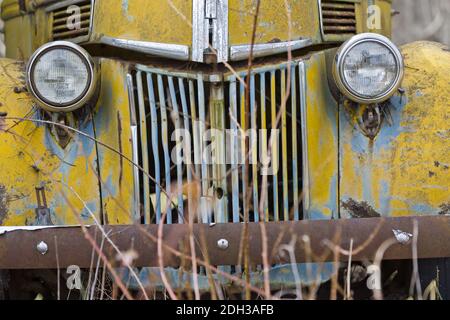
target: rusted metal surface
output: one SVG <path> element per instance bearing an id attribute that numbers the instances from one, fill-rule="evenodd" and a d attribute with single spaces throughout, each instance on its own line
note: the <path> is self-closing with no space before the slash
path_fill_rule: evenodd
<path id="1" fill-rule="evenodd" d="M 339 244 L 342 249 L 347 250 L 353 238 L 353 261 L 373 260 L 376 253 L 383 242 L 393 239 L 398 232 L 402 232 L 406 235 L 414 233 L 414 221 L 418 222 L 418 258 L 450 257 L 450 217 L 445 216 L 423 217 L 348 219 L 325 221 L 275 222 L 265 223 L 271 263 L 289 263 L 278 250 L 280 246 L 292 243 L 293 237 L 297 239 L 294 249 L 297 262 L 318 261 L 334 261 L 334 256 L 329 243 Z M 58 227 L 31 231 L 19 230 L 6 232 L 0 228 L 0 269 L 33 269 L 56 268 L 57 264 L 55 242 L 59 253 L 59 267 L 64 268 L 71 265 L 76 265 L 86 268 L 90 266 L 93 252 L 92 246 L 86 238 L 80 227 Z M 207 251 L 211 265 L 239 265 L 240 242 L 243 224 L 217 224 L 212 226 L 205 224 L 195 224 L 194 231 L 197 241 L 197 256 L 204 259 L 200 253 Z M 138 257 L 135 261 L 135 266 L 158 266 L 157 245 L 155 241 L 157 237 L 157 225 L 149 226 L 108 226 L 104 227 L 112 240 L 122 251 L 136 250 Z M 183 241 L 188 234 L 188 225 L 173 224 L 164 226 L 163 240 L 166 245 L 175 248 L 183 247 Z M 250 260 L 252 264 L 260 264 L 262 259 L 261 224 L 249 223 Z M 389 248 L 384 255 L 384 259 L 410 259 L 412 255 L 412 239 L 403 239 Z M 110 245 L 105 241 L 103 252 L 116 266 L 120 266 L 117 260 L 117 253 L 113 251 Z M 181 263 L 172 253 L 164 250 L 164 266 L 177 266 Z M 90 227 L 86 230 L 101 246 L 101 231 L 96 227 Z M 309 237 L 312 252 L 312 256 L 305 254 L 305 235 Z M 44 241 L 48 246 L 48 250 L 44 255 L 37 249 L 37 245 Z M 339 260 L 344 261 L 349 258 L 344 254 L 339 254 Z M 217 244 L 225 241 L 229 242 L 227 248 Z M 200 245 L 208 250 L 200 250 Z"/>
<path id="2" fill-rule="evenodd" d="M 415 42 L 401 48 L 405 66 L 405 74 L 400 91 L 389 100 L 376 106 L 355 105 L 344 103 L 339 106 L 339 197 L 341 217 L 361 217 L 359 210 L 365 212 L 365 217 L 374 216 L 377 212 L 387 216 L 422 215 L 438 215 L 446 212 L 445 208 L 450 199 L 448 190 L 450 178 L 449 162 L 450 156 L 448 122 L 446 115 L 450 114 L 450 99 L 448 93 L 448 75 L 450 71 L 450 54 L 444 45 L 428 42 Z"/>

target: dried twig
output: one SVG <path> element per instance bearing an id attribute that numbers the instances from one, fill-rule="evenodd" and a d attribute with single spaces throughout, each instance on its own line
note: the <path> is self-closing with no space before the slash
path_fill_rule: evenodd
<path id="1" fill-rule="evenodd" d="M 410 286 L 410 296 L 412 297 L 414 293 L 414 286 L 415 286 L 417 293 L 417 297 L 420 301 L 421 300 L 423 299 L 421 286 L 420 281 L 418 265 L 418 253 L 417 249 L 418 233 L 419 232 L 418 227 L 418 221 L 414 219 L 413 224 L 413 236 L 412 247 L 413 269 L 413 273 Z"/>

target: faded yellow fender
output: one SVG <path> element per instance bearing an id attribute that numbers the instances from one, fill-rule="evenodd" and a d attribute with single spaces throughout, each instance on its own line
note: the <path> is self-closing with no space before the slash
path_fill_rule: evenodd
<path id="1" fill-rule="evenodd" d="M 340 181 L 341 217 L 356 217 L 367 215 L 400 216 L 450 213 L 450 82 L 450 51 L 440 44 L 428 42 L 416 42 L 406 45 L 402 49 L 405 60 L 405 76 L 402 86 L 405 94 L 399 94 L 391 99 L 391 104 L 382 110 L 382 124 L 378 133 L 373 140 L 363 133 L 358 121 L 366 106 L 359 106 L 357 110 L 352 111 L 347 108 L 340 109 L 340 156 L 341 176 Z"/>

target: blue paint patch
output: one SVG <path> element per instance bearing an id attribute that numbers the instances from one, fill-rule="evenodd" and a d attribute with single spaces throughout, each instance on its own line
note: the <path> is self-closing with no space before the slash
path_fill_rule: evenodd
<path id="1" fill-rule="evenodd" d="M 387 111 L 379 133 L 373 141 L 364 135 L 358 125 L 353 123 L 348 118 L 347 111 L 341 109 L 340 113 L 341 129 L 340 138 L 341 136 L 341 146 L 350 143 L 352 152 L 354 155 L 354 169 L 358 174 L 362 182 L 362 198 L 372 206 L 376 201 L 380 203 L 380 208 L 374 208 L 380 210 L 382 214 L 386 215 L 390 213 L 390 200 L 391 200 L 389 179 L 381 181 L 381 191 L 377 199 L 373 199 L 373 178 L 374 166 L 379 165 L 378 159 L 388 150 L 395 147 L 395 142 L 399 135 L 405 132 L 412 132 L 413 128 L 402 126 L 402 122 L 404 115 L 404 109 L 408 102 L 407 96 L 396 95 L 390 99 L 390 105 Z M 382 169 L 387 170 L 390 168 L 383 168 Z"/>
<path id="2" fill-rule="evenodd" d="M 92 217 L 90 212 L 92 212 L 95 216 L 98 211 L 98 202 L 96 201 L 91 201 L 93 202 L 86 203 L 86 207 L 82 210 L 81 215 L 80 215 L 83 220 L 90 220 Z"/>
<path id="3" fill-rule="evenodd" d="M 391 212 L 390 202 L 391 198 L 390 190 L 390 186 L 389 182 L 385 180 L 381 180 L 381 188 L 379 197 L 380 209 L 380 214 L 384 216 L 389 215 L 387 214 Z"/>
<path id="4" fill-rule="evenodd" d="M 389 114 L 390 120 L 384 120 L 380 131 L 374 140 L 373 149 L 373 153 L 375 157 L 383 150 L 392 146 L 392 142 L 403 132 L 410 132 L 411 128 L 401 126 L 403 110 L 408 101 L 405 96 L 395 96 L 390 99 L 391 105 L 389 108 Z M 350 144 L 351 142 L 352 150 L 356 153 L 363 154 L 367 154 L 369 150 L 369 139 L 364 135 L 356 123 L 354 128 L 352 124 L 346 116 L 346 111 L 341 109 L 340 116 L 340 120 L 342 127 L 341 133 L 352 132 Z M 346 143 L 345 139 L 341 142 Z"/>
<path id="5" fill-rule="evenodd" d="M 332 212 L 332 217 L 328 217 L 331 218 L 339 218 L 338 215 L 339 210 L 338 209 L 339 205 L 338 194 L 338 185 L 339 183 L 338 178 L 338 174 L 336 173 L 332 178 L 330 188 L 330 197 L 328 205 L 328 207 Z"/>
<path id="6" fill-rule="evenodd" d="M 105 185 L 106 185 L 104 189 L 106 190 L 106 195 L 108 195 L 114 197 L 118 196 L 117 183 L 113 181 L 112 174 L 110 174 L 107 179 L 106 178 Z"/>
<path id="7" fill-rule="evenodd" d="M 126 13 L 128 10 L 128 5 L 129 7 L 128 0 L 122 0 L 122 10 Z"/>
<path id="8" fill-rule="evenodd" d="M 308 212 L 309 218 L 309 220 L 330 220 L 330 216 L 323 214 L 323 211 L 320 209 L 311 208 Z"/>
<path id="9" fill-rule="evenodd" d="M 123 13 L 125 16 L 130 22 L 134 20 L 134 17 L 133 17 L 128 14 L 129 6 L 129 1 L 127 0 L 122 0 L 122 9 Z"/>
<path id="10" fill-rule="evenodd" d="M 95 145 L 95 141 L 94 140 L 87 137 L 81 136 L 79 136 L 79 141 L 80 139 L 83 148 L 83 152 L 85 156 L 88 156 L 92 154 L 94 150 Z M 92 121 L 89 121 L 88 125 L 84 129 L 84 130 L 79 129 L 81 131 L 93 138 L 95 137 Z"/>
<path id="11" fill-rule="evenodd" d="M 411 206 L 411 210 L 415 211 L 417 214 L 430 215 L 434 214 L 436 213 L 436 209 L 427 204 L 419 203 Z"/>
<path id="12" fill-rule="evenodd" d="M 374 153 L 378 154 L 384 149 L 391 147 L 393 142 L 401 133 L 410 131 L 412 129 L 405 127 L 401 126 L 402 117 L 404 108 L 408 102 L 407 97 L 403 96 L 395 96 L 390 99 L 391 105 L 389 108 L 389 112 L 391 117 L 390 121 L 392 122 L 391 124 L 386 120 L 383 121 L 382 127 L 378 136 L 376 137 L 374 145 Z"/>

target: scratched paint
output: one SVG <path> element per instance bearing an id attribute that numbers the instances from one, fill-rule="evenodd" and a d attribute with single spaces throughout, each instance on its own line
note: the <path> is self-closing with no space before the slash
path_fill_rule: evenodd
<path id="1" fill-rule="evenodd" d="M 397 216 L 437 214 L 441 211 L 440 207 L 450 200 L 449 186 L 450 174 L 447 165 L 450 161 L 450 155 L 448 122 L 450 113 L 450 102 L 448 92 L 448 75 L 450 71 L 450 53 L 438 44 L 426 42 L 418 42 L 403 46 L 403 54 L 405 58 L 406 72 L 402 85 L 406 94 L 393 97 L 379 133 L 373 141 L 363 135 L 356 123 L 357 119 L 342 107 L 340 111 L 341 199 L 344 203 L 350 199 L 358 201 L 365 201 L 383 216 Z M 343 205 L 341 208 L 343 216 L 348 216 L 349 212 Z"/>
<path id="2" fill-rule="evenodd" d="M 96 1 L 96 13 L 93 28 L 93 38 L 98 38 L 103 35 L 113 37 L 135 40 L 177 44 L 191 45 L 192 41 L 192 1 L 178 0 L 172 0 L 173 6 L 172 8 L 168 1 L 129 0 L 115 1 L 102 0 L 104 1 Z"/>
<path id="3" fill-rule="evenodd" d="M 96 0 L 95 5 L 91 41 L 96 42 L 103 36 L 135 40 L 186 45 L 192 47 L 192 17 L 193 1 L 180 0 L 162 1 L 136 0 Z M 328 41 L 341 42 L 350 36 L 339 34 L 327 35 L 325 40 L 321 37 L 318 0 L 279 0 L 277 1 L 261 1 L 259 20 L 256 36 L 256 43 L 264 43 L 284 41 L 292 39 L 310 38 L 316 45 L 324 40 Z M 5 22 L 5 31 L 6 53 L 9 58 L 26 59 L 41 45 L 51 40 L 49 31 L 51 22 L 43 5 L 35 6 L 36 1 L 40 4 L 47 0 L 24 0 L 28 11 L 25 16 L 20 10 L 16 0 L 4 0 L 2 6 L 2 17 Z M 251 42 L 255 0 L 228 0 L 229 16 L 229 45 L 249 44 Z M 391 0 L 376 0 L 375 4 L 381 8 L 381 29 L 372 31 L 389 36 L 391 32 Z M 357 33 L 368 32 L 367 25 L 367 0 L 362 0 L 355 3 Z M 288 10 L 292 19 L 288 20 Z"/>
<path id="4" fill-rule="evenodd" d="M 122 13 L 125 18 L 130 22 L 131 22 L 135 19 L 134 18 L 133 16 L 129 14 L 128 9 L 129 11 L 129 1 L 127 0 L 122 0 Z"/>
<path id="5" fill-rule="evenodd" d="M 307 145 L 309 181 L 309 188 L 304 192 L 308 192 L 310 197 L 310 205 L 308 215 L 314 219 L 327 219 L 338 216 L 338 196 L 337 192 L 338 180 L 338 149 L 337 120 L 338 116 L 337 109 L 337 105 L 331 94 L 328 87 L 325 55 L 323 52 L 312 56 L 307 62 L 307 74 L 306 125 L 308 145 Z"/>
<path id="6" fill-rule="evenodd" d="M 112 60 L 102 59 L 101 91 L 94 119 L 98 139 L 112 148 L 115 152 L 99 145 L 99 159 L 104 212 L 107 222 L 111 224 L 126 224 L 133 223 L 139 214 L 139 208 L 135 208 L 133 194 L 133 165 L 117 153 L 121 153 L 129 159 L 132 159 L 131 127 L 130 122 L 131 118 L 126 80 L 128 66 Z"/>
<path id="7" fill-rule="evenodd" d="M 94 214 L 98 216 L 100 199 L 96 173 L 93 170 L 96 158 L 94 143 L 76 135 L 64 149 L 60 146 L 56 138 L 50 131 L 50 126 L 26 121 L 17 124 L 13 121 L 5 119 L 5 127 L 11 129 L 6 132 L 4 130 L 0 132 L 1 151 L 0 168 L 8 168 L 0 173 L 0 180 L 7 190 L 8 207 L 9 211 L 1 224 L 8 226 L 16 226 L 33 225 L 35 220 L 35 211 L 37 204 L 35 187 L 44 187 L 53 222 L 64 225 L 78 223 L 78 217 L 85 208 L 85 204 L 78 200 L 78 196 L 88 203 Z M 42 118 L 26 92 L 14 93 L 13 87 L 24 87 L 23 65 L 8 59 L 0 59 L 0 67 L 4 71 L 0 75 L 0 100 L 2 104 L 2 111 L 7 112 L 8 117 L 27 117 L 37 120 Z M 92 134 L 92 126 L 89 120 L 83 124 L 79 123 L 74 127 L 87 134 Z M 74 213 L 69 207 L 61 193 L 64 193 L 73 207 Z M 85 215 L 81 218 L 87 223 L 92 223 L 92 219 Z M 67 189 L 67 184 L 73 189 Z"/>
<path id="8" fill-rule="evenodd" d="M 300 37 L 309 38 L 316 42 L 321 42 L 319 23 L 319 12 L 316 0 L 284 0 L 282 1 L 261 1 L 259 19 L 256 35 L 256 43 L 264 43 L 289 40 L 289 22 L 288 15 L 285 3 L 287 3 L 291 11 L 291 39 L 297 39 Z M 247 44 L 251 43 L 253 25 L 254 21 L 255 1 L 251 0 L 229 0 L 229 24 L 231 28 L 229 36 L 231 45 Z"/>
<path id="9" fill-rule="evenodd" d="M 310 200 L 307 217 L 311 219 L 328 219 L 339 216 L 339 208 L 345 217 L 347 208 L 362 208 L 374 215 L 448 214 L 450 201 L 448 191 L 450 158 L 448 120 L 449 115 L 448 76 L 450 72 L 448 53 L 438 46 L 427 43 L 418 43 L 404 47 L 407 69 L 404 85 L 407 94 L 392 98 L 388 122 L 387 115 L 376 138 L 371 140 L 364 135 L 354 121 L 360 110 L 349 116 L 347 110 L 339 109 L 328 88 L 325 54 L 321 52 L 314 54 L 305 61 L 307 88 L 306 107 L 307 157 L 306 170 L 309 174 L 310 182 L 305 191 L 309 194 Z M 11 169 L 0 173 L 0 201 L 1 225 L 33 225 L 36 202 L 34 190 L 38 186 L 44 186 L 53 220 L 60 225 L 74 224 L 78 222 L 60 193 L 64 192 L 79 216 L 87 223 L 91 222 L 91 211 L 100 219 L 100 212 L 104 213 L 104 222 L 112 224 L 129 224 L 135 222 L 140 210 L 133 201 L 133 166 L 117 153 L 95 144 L 92 140 L 75 136 L 64 149 L 46 125 L 24 122 L 16 125 L 9 121 L 0 124 L 2 128 L 15 125 L 8 133 L 0 132 L 1 150 L 0 166 Z M 147 0 L 115 1 L 98 0 L 96 2 L 92 41 L 103 35 L 128 39 L 190 45 L 192 41 L 192 1 L 172 0 L 178 12 L 167 3 Z M 101 92 L 94 114 L 94 121 L 76 123 L 76 128 L 96 138 L 127 157 L 132 158 L 130 119 L 130 109 L 125 78 L 130 66 L 125 63 L 102 58 Z M 49 40 L 42 28 L 34 28 L 34 20 L 38 26 L 47 24 L 44 9 L 38 9 L 33 16 L 18 17 L 11 5 L 12 1 L 4 1 L 7 10 L 2 10 L 6 21 L 8 56 L 22 59 L 27 57 L 41 44 Z M 12 87 L 24 87 L 22 65 L 10 60 L 0 60 L 0 65 L 4 71 L 0 76 L 0 100 L 8 115 L 20 117 L 30 113 L 32 119 L 41 119 L 27 93 L 12 94 Z M 257 43 L 288 40 L 288 28 L 285 2 L 266 1 L 261 6 L 261 19 L 257 33 Z M 321 42 L 317 2 L 313 0 L 292 0 L 292 38 L 309 37 L 316 43 Z M 250 0 L 230 0 L 230 44 L 249 44 L 253 20 Z M 390 1 L 378 0 L 383 12 L 381 33 L 390 34 Z M 291 281 L 285 265 L 271 271 L 275 282 L 285 283 Z M 363 23 L 367 0 L 356 3 L 358 31 L 366 31 Z M 71 186 L 84 203 L 64 187 L 63 183 Z M 299 265 L 298 269 L 304 279 L 305 265 Z M 322 279 L 328 279 L 332 269 L 327 269 Z M 96 172 L 97 156 L 101 175 Z M 25 33 L 24 37 L 18 37 L 18 32 Z M 117 17 L 124 17 L 123 21 L 117 21 Z M 104 197 L 100 203 L 100 192 Z"/>

